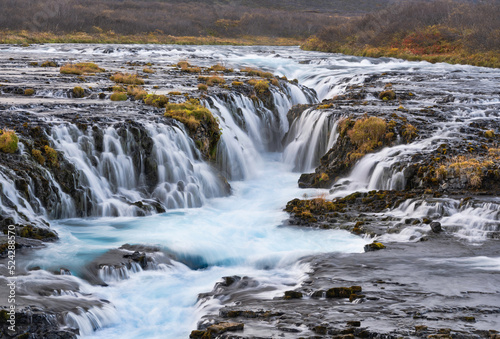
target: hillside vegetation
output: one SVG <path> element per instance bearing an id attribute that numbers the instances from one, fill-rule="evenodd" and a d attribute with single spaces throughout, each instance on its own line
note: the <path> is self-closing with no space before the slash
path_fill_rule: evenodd
<path id="1" fill-rule="evenodd" d="M 41 0 L 37 1 L 27 0 L 0 0 L 0 29 L 14 31 L 25 30 L 31 32 L 72 33 L 77 32 L 92 33 L 111 32 L 122 35 L 129 35 L 141 33 L 162 33 L 175 36 L 206 36 L 231 38 L 249 35 L 260 36 L 306 38 L 330 24 L 333 13 L 346 14 L 356 14 L 370 11 L 384 5 L 388 0 L 371 1 L 367 0 L 340 0 L 332 1 L 320 0 L 304 2 L 295 0 L 275 1 L 158 1 L 86 0 L 85 4 L 77 0 Z"/>
<path id="2" fill-rule="evenodd" d="M 388 7 L 380 11 L 349 19 L 344 18 L 336 19 L 334 23 L 323 29 L 315 36 L 309 39 L 303 47 L 306 49 L 376 57 L 383 56 L 399 57 L 412 60 L 427 60 L 433 62 L 446 62 L 470 64 L 481 66 L 500 67 L 500 1 L 481 1 L 477 3 L 470 3 L 446 0 L 425 1 L 402 3 Z"/>
<path id="3" fill-rule="evenodd" d="M 298 0 L 268 1 L 232 0 L 176 1 L 143 0 L 137 1 L 109 0 L 105 1 L 87 0 L 84 5 L 79 0 L 0 0 L 0 43 L 134 43 L 187 44 L 232 44 L 293 45 L 302 44 L 304 49 L 374 57 L 387 56 L 435 62 L 465 63 L 482 66 L 499 67 L 500 37 L 500 4 L 498 0 L 469 1 L 465 0 L 408 1 L 398 0 L 324 0 L 302 1 Z"/>

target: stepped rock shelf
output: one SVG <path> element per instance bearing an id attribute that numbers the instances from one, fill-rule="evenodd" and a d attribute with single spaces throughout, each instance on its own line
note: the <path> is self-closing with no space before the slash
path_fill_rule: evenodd
<path id="1" fill-rule="evenodd" d="M 171 46 L 61 45 L 1 46 L 0 75 L 0 223 L 5 235 L 0 235 L 0 300 L 2 319 L 9 319 L 7 230 L 13 225 L 16 233 L 16 331 L 3 321 L 0 336 L 7 338 L 357 338 L 495 338 L 500 336 L 500 199 L 500 72 L 494 69 L 385 59 L 371 59 L 302 51 L 294 47 Z"/>

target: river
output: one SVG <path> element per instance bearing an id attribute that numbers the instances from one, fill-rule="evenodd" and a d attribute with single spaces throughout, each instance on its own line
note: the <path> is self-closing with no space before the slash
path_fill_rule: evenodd
<path id="1" fill-rule="evenodd" d="M 59 275 L 57 280 L 78 286 L 76 293 L 57 289 L 41 303 L 79 304 L 82 299 L 81 308 L 65 313 L 65 325 L 79 328 L 82 338 L 187 338 L 203 316 L 224 306 L 218 298 L 198 298 L 227 276 L 247 276 L 257 282 L 251 298 L 267 300 L 282 296 L 283 292 L 299 287 L 308 277 L 311 267 L 303 258 L 330 253 L 360 253 L 372 239 L 340 230 L 302 228 L 283 225 L 289 215 L 282 210 L 289 200 L 304 197 L 343 197 L 353 192 L 377 189 L 402 189 L 402 173 L 393 166 L 406 161 L 416 154 L 430 152 L 459 133 L 461 127 L 480 118 L 496 120 L 499 116 L 498 70 L 468 66 L 411 62 L 388 58 L 374 59 L 303 51 L 296 47 L 172 46 L 138 45 L 57 45 L 0 46 L 3 59 L 0 82 L 7 86 L 16 83 L 37 87 L 37 94 L 32 98 L 1 95 L 0 103 L 14 112 L 27 112 L 53 124 L 49 140 L 75 167 L 88 193 L 84 216 L 70 196 L 60 193 L 60 201 L 53 210 L 32 207 L 18 196 L 8 178 L 2 177 L 4 193 L 25 206 L 25 214 L 48 219 L 61 239 L 26 256 L 21 261 L 25 268 L 41 267 L 19 278 L 24 282 L 55 279 L 51 272 L 62 270 L 72 275 Z M 175 90 L 192 91 L 193 87 L 181 79 L 169 77 L 167 71 L 180 60 L 188 60 L 192 65 L 207 66 L 219 63 L 232 68 L 254 67 L 298 81 L 272 93 L 276 113 L 256 105 L 245 95 L 233 94 L 225 99 L 215 95 L 202 102 L 219 118 L 222 134 L 215 166 L 204 161 L 182 125 L 157 122 L 134 103 L 104 104 L 96 98 L 74 99 L 64 93 L 78 81 L 57 82 L 54 78 L 58 72 L 28 66 L 20 75 L 18 63 L 31 60 L 92 61 L 107 69 L 120 69 L 126 62 L 139 64 L 152 63 L 156 73 L 150 75 L 146 87 L 159 86 L 157 93 L 162 94 Z M 435 91 L 454 96 L 458 105 L 450 122 L 434 122 L 433 132 L 408 145 L 389 147 L 362 159 L 347 178 L 339 180 L 335 190 L 297 188 L 300 172 L 312 172 L 319 162 L 319 158 L 336 142 L 336 120 L 313 111 L 291 128 L 286 114 L 293 105 L 317 103 L 343 93 L 350 87 L 361 85 L 369 76 L 387 72 L 415 91 Z M 498 198 L 492 197 L 491 203 L 464 209 L 452 198 L 427 205 L 411 200 L 386 215 L 419 218 L 436 213 L 444 227 L 457 228 L 456 237 L 479 246 L 499 224 Z M 150 255 L 155 258 L 146 271 L 138 265 L 120 269 L 100 266 L 99 277 L 107 286 L 90 283 L 84 279 L 89 264 L 125 244 L 146 246 L 157 249 Z M 149 190 L 133 153 L 142 147 L 129 130 L 125 133 L 113 124 L 115 111 L 117 122 L 130 116 L 145 128 L 152 141 L 154 158 L 158 166 L 158 178 L 154 188 Z M 63 119 L 63 114 L 109 115 L 112 122 L 102 129 L 104 149 L 93 147 L 95 131 L 83 130 Z M 422 226 L 410 226 L 400 234 L 386 234 L 381 239 L 385 242 L 413 242 L 426 232 Z M 156 199 L 168 211 L 144 216 L 129 201 L 150 201 Z M 492 268 L 498 274 L 499 257 L 487 255 L 465 259 L 468 265 Z M 107 82 L 99 79 L 84 86 L 103 88 Z M 424 96 L 421 106 L 436 103 Z M 228 178 L 231 188 L 229 193 L 221 174 Z M 45 83 L 39 79 L 47 72 L 52 74 Z M 414 76 L 428 74 L 416 84 Z M 466 96 L 475 90 L 474 101 Z M 4 203 L 3 211 L 10 211 L 8 204 Z M 460 89 L 455 83 L 460 77 Z"/>

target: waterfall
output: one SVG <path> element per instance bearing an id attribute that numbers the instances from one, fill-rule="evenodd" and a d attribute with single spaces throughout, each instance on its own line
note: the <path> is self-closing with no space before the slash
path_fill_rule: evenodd
<path id="1" fill-rule="evenodd" d="M 314 91 L 296 84 L 281 82 L 279 88 L 272 85 L 266 105 L 259 99 L 252 99 L 240 93 L 232 93 L 210 97 L 203 102 L 219 120 L 223 133 L 217 149 L 216 164 L 217 170 L 203 160 L 193 141 L 180 123 L 174 122 L 167 124 L 146 120 L 132 124 L 108 121 L 104 127 L 98 126 L 85 127 L 56 120 L 47 138 L 59 153 L 62 161 L 71 163 L 74 167 L 70 174 L 75 182 L 63 182 L 69 192 L 65 193 L 58 182 L 58 177 L 43 166 L 35 165 L 52 187 L 51 196 L 40 200 L 42 192 L 37 192 L 31 178 L 27 179 L 27 190 L 29 197 L 24 197 L 18 190 L 15 183 L 16 174 L 8 175 L 8 168 L 1 169 L 0 178 L 3 193 L 0 197 L 0 207 L 5 215 L 12 215 L 17 223 L 21 213 L 27 221 L 36 219 L 39 215 L 53 219 L 94 216 L 137 216 L 159 212 L 169 209 L 201 207 L 209 198 L 225 196 L 229 193 L 228 184 L 220 174 L 231 180 L 242 180 L 255 174 L 261 162 L 261 153 L 282 151 L 282 140 L 289 129 L 287 114 L 292 105 L 311 103 L 317 100 Z M 24 144 L 20 144 L 21 152 Z"/>
<path id="2" fill-rule="evenodd" d="M 36 210 L 33 207 L 25 198 L 21 196 L 13 181 L 5 175 L 8 173 L 12 174 L 10 170 L 0 165 L 0 185 L 1 189 L 0 200 L 0 207 L 1 215 L 5 217 L 12 217 L 16 224 L 20 221 L 20 214 L 21 214 L 30 220 L 35 220 L 37 214 L 45 215 L 45 209 L 38 204 L 36 206 L 40 207 Z"/>
<path id="3" fill-rule="evenodd" d="M 385 148 L 375 153 L 369 153 L 359 160 L 354 167 L 348 177 L 338 180 L 334 185 L 332 190 L 333 196 L 343 196 L 350 193 L 358 191 L 383 190 L 403 190 L 406 184 L 404 173 L 407 164 L 411 163 L 411 158 L 418 153 L 428 153 L 437 148 L 439 144 L 437 141 L 446 138 L 447 133 L 441 133 L 429 138 L 409 144 L 398 145 Z"/>
<path id="4" fill-rule="evenodd" d="M 105 283 L 115 282 L 123 280 L 129 279 L 131 273 L 137 273 L 142 271 L 142 268 L 139 263 L 131 262 L 129 264 L 130 268 L 126 265 L 117 266 L 113 265 L 102 265 L 99 270 L 99 276 Z"/>
<path id="5" fill-rule="evenodd" d="M 289 129 L 287 114 L 290 108 L 295 104 L 311 103 L 316 99 L 313 91 L 300 88 L 292 84 L 282 83 L 283 92 L 272 88 L 271 93 L 274 109 L 272 110 L 266 107 L 261 100 L 253 100 L 243 94 L 231 93 L 223 97 L 213 96 L 204 102 L 206 106 L 210 108 L 213 114 L 218 117 L 222 133 L 221 140 L 218 147 L 217 160 L 218 167 L 229 179 L 240 180 L 250 177 L 255 171 L 262 159 L 260 155 L 263 152 L 275 152 L 282 151 L 281 142 Z"/>
<path id="6" fill-rule="evenodd" d="M 81 335 L 89 335 L 95 331 L 109 325 L 117 322 L 118 318 L 115 308 L 108 304 L 103 304 L 101 307 L 95 306 L 87 310 L 81 307 L 77 307 L 75 311 L 67 313 L 64 318 L 63 321 L 66 326 L 79 329 Z"/>
<path id="7" fill-rule="evenodd" d="M 164 209 L 197 207 L 201 206 L 205 199 L 226 194 L 225 185 L 210 166 L 202 161 L 198 151 L 184 129 L 176 125 L 152 124 L 143 125 L 147 135 L 142 136 L 141 145 L 132 135 L 131 130 L 110 126 L 102 131 L 102 146 L 97 141 L 97 133 L 91 130 L 81 131 L 75 125 L 65 124 L 54 127 L 51 138 L 57 150 L 63 152 L 67 160 L 75 166 L 80 184 L 84 187 L 80 209 L 90 216 L 132 216 L 140 214 L 143 205 L 149 205 L 154 198 Z M 144 138 L 151 140 L 150 149 L 144 149 Z"/>
<path id="8" fill-rule="evenodd" d="M 293 170 L 299 172 L 304 172 L 313 170 L 319 163 L 319 159 L 335 144 L 338 136 L 337 125 L 339 118 L 328 112 L 311 108 L 303 112 L 299 118 L 293 121 L 285 141 L 286 146 L 283 156 L 285 162 L 294 166 Z"/>
<path id="9" fill-rule="evenodd" d="M 500 231 L 500 202 L 498 198 L 486 198 L 486 201 L 480 201 L 473 199 L 464 199 L 460 200 L 449 198 L 418 198 L 416 199 L 409 199 L 401 204 L 398 208 L 386 212 L 385 214 L 399 218 L 425 218 L 434 221 L 438 221 L 446 232 L 452 232 L 455 236 L 474 242 L 482 242 L 488 238 L 497 236 Z M 417 225 L 419 226 L 411 226 L 404 230 L 399 234 L 389 234 L 382 238 L 388 241 L 409 241 L 413 235 L 419 237 L 428 232 L 428 226 Z"/>

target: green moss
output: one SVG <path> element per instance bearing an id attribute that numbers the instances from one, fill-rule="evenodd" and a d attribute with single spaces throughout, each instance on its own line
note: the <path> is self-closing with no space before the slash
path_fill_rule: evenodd
<path id="1" fill-rule="evenodd" d="M 352 288 L 344 287 L 335 287 L 326 291 L 326 297 L 329 298 L 349 298 L 352 293 L 353 293 L 351 289 Z"/>
<path id="2" fill-rule="evenodd" d="M 4 152 L 5 153 L 13 153 L 17 152 L 19 139 L 15 132 L 11 130 L 5 130 L 0 136 L 0 151 Z"/>
<path id="3" fill-rule="evenodd" d="M 254 87 L 257 92 L 257 93 L 262 94 L 269 90 L 269 82 L 264 80 L 259 80 L 261 81 L 257 81 L 257 83 L 255 83 Z"/>
<path id="4" fill-rule="evenodd" d="M 44 165 L 46 160 L 44 156 L 43 156 L 41 151 L 39 150 L 33 149 L 32 151 L 32 155 L 35 159 L 36 161 L 42 165 Z"/>
<path id="5" fill-rule="evenodd" d="M 127 99 L 127 94 L 123 92 L 115 92 L 110 96 L 110 100 L 113 101 L 126 101 Z"/>
<path id="6" fill-rule="evenodd" d="M 386 246 L 381 243 L 377 242 L 374 241 L 373 243 L 366 245 L 365 246 L 365 252 L 381 250 L 386 248 Z"/>
<path id="7" fill-rule="evenodd" d="M 199 101 L 195 99 L 191 99 L 183 103 L 178 103 L 167 104 L 166 109 L 165 116 L 173 118 L 181 122 L 187 126 L 191 131 L 195 131 L 199 126 L 202 121 L 208 122 L 212 122 L 216 123 L 215 119 L 210 111 L 206 108 L 199 104 Z"/>
<path id="8" fill-rule="evenodd" d="M 485 137 L 490 139 L 495 137 L 495 134 L 493 130 L 489 130 L 485 132 L 484 133 Z"/>
<path id="9" fill-rule="evenodd" d="M 202 127 L 201 131 L 205 137 L 207 137 L 209 141 L 209 145 L 204 145 L 201 143 L 200 149 L 205 148 L 204 152 L 209 157 L 213 159 L 215 158 L 217 145 L 221 135 L 218 119 L 215 118 L 209 110 L 200 104 L 199 100 L 191 99 L 183 103 L 174 103 L 166 105 L 166 109 L 165 116 L 178 120 L 185 125 L 190 133 L 196 133 L 200 127 Z"/>
<path id="10" fill-rule="evenodd" d="M 198 84 L 197 86 L 198 90 L 203 91 L 207 91 L 208 89 L 207 85 L 203 84 Z"/>
<path id="11" fill-rule="evenodd" d="M 329 181 L 330 179 L 328 174 L 326 173 L 321 173 L 319 177 L 319 181 Z"/>
<path id="12" fill-rule="evenodd" d="M 58 159 L 57 151 L 50 147 L 51 146 L 46 145 L 44 148 L 46 157 L 52 166 L 57 167 L 59 166 Z"/>
<path id="13" fill-rule="evenodd" d="M 0 310 L 0 320 L 4 322 L 5 322 L 9 319 L 9 315 L 7 311 L 5 310 Z"/>
<path id="14" fill-rule="evenodd" d="M 114 86 L 110 89 L 114 92 L 125 92 L 127 91 L 123 86 L 119 85 L 115 86 Z"/>
<path id="15" fill-rule="evenodd" d="M 294 291 L 285 291 L 284 298 L 285 300 L 296 299 L 301 299 L 303 296 L 304 295 L 300 292 Z"/>
<path id="16" fill-rule="evenodd" d="M 325 109 L 332 108 L 333 104 L 329 103 L 331 104 L 326 104 L 317 106 L 317 109 Z"/>
<path id="17" fill-rule="evenodd" d="M 31 96 L 35 94 L 35 90 L 31 88 L 29 88 L 25 90 L 24 93 L 25 96 Z"/>
<path id="18" fill-rule="evenodd" d="M 169 98 L 164 95 L 150 94 L 149 93 L 144 100 L 145 104 L 159 108 L 165 108 L 169 101 Z"/>
<path id="19" fill-rule="evenodd" d="M 44 67 L 56 67 L 58 66 L 56 62 L 52 61 L 45 61 L 39 66 Z"/>
<path id="20" fill-rule="evenodd" d="M 58 237 L 57 236 L 54 232 L 53 232 L 49 230 L 40 228 L 37 228 L 30 225 L 29 225 L 22 228 L 19 234 L 20 237 L 35 239 L 42 240 L 50 240 Z"/>
<path id="21" fill-rule="evenodd" d="M 396 95 L 394 91 L 392 90 L 384 90 L 386 91 L 382 91 L 379 95 L 379 99 L 386 101 L 388 100 L 392 100 L 396 99 Z"/>
<path id="22" fill-rule="evenodd" d="M 75 98 L 81 98 L 83 97 L 85 92 L 83 88 L 78 86 L 75 86 L 72 91 L 74 99 Z"/>

